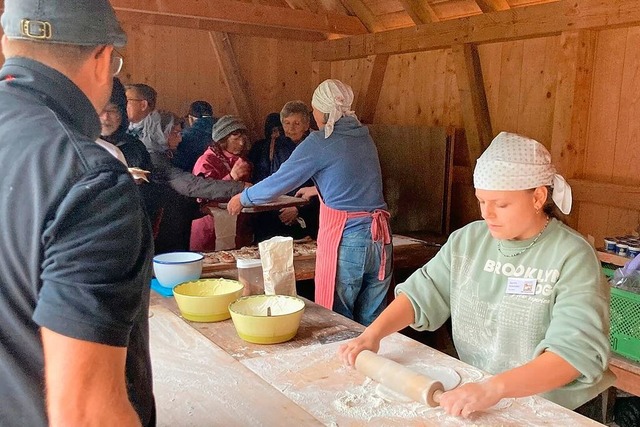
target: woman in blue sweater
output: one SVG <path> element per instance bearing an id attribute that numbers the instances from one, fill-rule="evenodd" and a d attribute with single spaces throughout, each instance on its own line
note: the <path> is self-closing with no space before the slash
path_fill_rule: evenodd
<path id="1" fill-rule="evenodd" d="M 351 107 L 353 92 L 349 86 L 337 80 L 326 80 L 317 87 L 312 98 L 313 114 L 321 130 L 312 133 L 297 147 L 276 173 L 231 199 L 228 206 L 230 214 L 238 214 L 242 208 L 269 202 L 312 179 L 321 201 L 318 247 L 316 259 L 315 298 L 317 303 L 366 325 L 370 324 L 386 306 L 386 297 L 391 278 L 392 246 L 387 207 L 383 197 L 381 171 L 377 151 L 366 127 L 360 124 Z"/>

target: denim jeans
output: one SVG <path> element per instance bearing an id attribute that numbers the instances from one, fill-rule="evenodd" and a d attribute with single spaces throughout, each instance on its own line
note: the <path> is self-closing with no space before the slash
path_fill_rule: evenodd
<path id="1" fill-rule="evenodd" d="M 383 247 L 387 254 L 384 279 L 379 281 L 378 276 L 380 266 L 382 245 L 372 241 L 370 228 L 366 227 L 343 236 L 338 251 L 338 257 L 334 303 L 332 310 L 368 327 L 386 307 L 386 297 L 391 282 L 392 264 L 392 244 Z"/>

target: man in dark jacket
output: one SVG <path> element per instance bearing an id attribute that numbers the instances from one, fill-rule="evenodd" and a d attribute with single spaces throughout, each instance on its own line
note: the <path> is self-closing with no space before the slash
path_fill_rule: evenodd
<path id="1" fill-rule="evenodd" d="M 189 127 L 182 132 L 182 141 L 178 147 L 172 160 L 173 165 L 183 170 L 191 173 L 197 160 L 205 151 L 212 141 L 212 128 L 217 120 L 213 115 L 213 110 L 211 105 L 205 101 L 196 101 L 191 104 L 188 117 L 188 121 Z"/>
<path id="2" fill-rule="evenodd" d="M 0 426 L 86 425 L 91 424 L 122 426 L 156 425 L 149 351 L 148 311 L 152 248 L 151 233 L 137 189 L 126 167 L 95 142 L 101 132 L 98 114 L 109 101 L 113 76 L 121 69 L 122 59 L 113 48 L 124 45 L 127 40 L 108 1 L 42 0 L 4 0 L 2 51 L 6 59 L 0 71 L 0 220 L 0 371 Z"/>

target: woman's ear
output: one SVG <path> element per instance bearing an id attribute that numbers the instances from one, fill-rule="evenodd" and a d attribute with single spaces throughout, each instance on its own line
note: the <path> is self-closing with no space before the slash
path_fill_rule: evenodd
<path id="1" fill-rule="evenodd" d="M 534 205 L 537 211 L 543 208 L 546 203 L 548 194 L 548 190 L 546 186 L 540 186 L 535 189 L 533 194 L 534 196 Z"/>

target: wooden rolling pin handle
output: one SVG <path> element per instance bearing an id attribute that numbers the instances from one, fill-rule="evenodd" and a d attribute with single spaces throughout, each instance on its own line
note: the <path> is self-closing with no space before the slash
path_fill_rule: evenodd
<path id="1" fill-rule="evenodd" d="M 419 374 L 391 360 L 385 358 L 365 349 L 357 355 L 355 363 L 355 369 L 373 380 L 394 391 L 431 407 L 438 406 L 440 394 L 444 391 L 441 383 L 430 378 L 424 375 Z"/>

